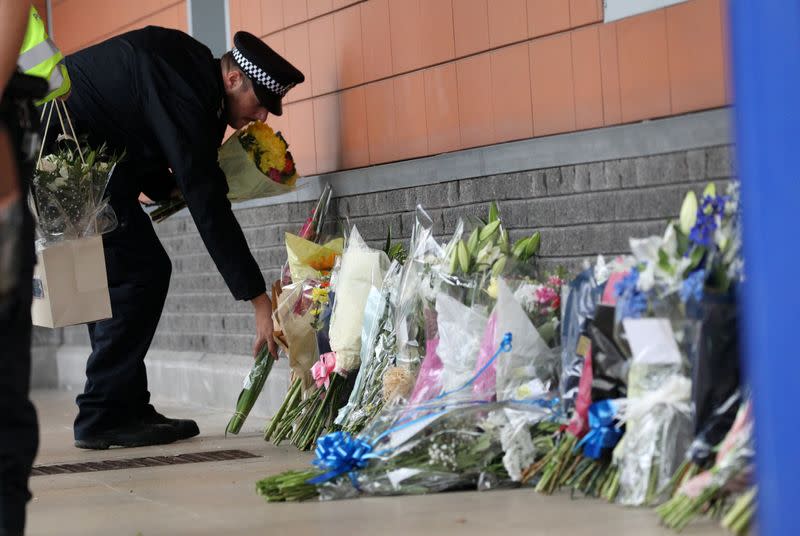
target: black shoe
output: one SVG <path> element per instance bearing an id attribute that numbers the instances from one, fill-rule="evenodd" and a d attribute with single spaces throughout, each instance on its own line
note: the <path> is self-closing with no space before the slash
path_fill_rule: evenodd
<path id="1" fill-rule="evenodd" d="M 75 446 L 82 449 L 103 450 L 113 447 L 122 447 L 127 448 L 166 444 L 172 443 L 182 439 L 175 427 L 165 424 L 153 424 L 142 422 L 138 422 L 118 427 L 96 435 L 75 440 Z"/>
<path id="2" fill-rule="evenodd" d="M 169 418 L 159 413 L 154 409 L 141 419 L 148 424 L 165 425 L 173 427 L 176 431 L 180 440 L 188 439 L 199 435 L 199 428 L 197 424 L 194 420 L 186 419 L 175 419 Z"/>

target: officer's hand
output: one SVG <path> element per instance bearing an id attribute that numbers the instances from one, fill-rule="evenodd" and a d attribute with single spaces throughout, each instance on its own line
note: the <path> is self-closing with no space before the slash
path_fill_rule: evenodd
<path id="1" fill-rule="evenodd" d="M 145 194 L 144 193 L 140 193 L 138 199 L 139 203 L 146 206 L 154 205 L 155 203 L 154 201 Z"/>
<path id="2" fill-rule="evenodd" d="M 253 346 L 253 355 L 256 357 L 264 345 L 268 344 L 270 353 L 277 359 L 278 356 L 277 347 L 273 337 L 273 333 L 274 329 L 272 315 L 272 304 L 265 293 L 252 300 L 255 311 L 256 334 Z"/>

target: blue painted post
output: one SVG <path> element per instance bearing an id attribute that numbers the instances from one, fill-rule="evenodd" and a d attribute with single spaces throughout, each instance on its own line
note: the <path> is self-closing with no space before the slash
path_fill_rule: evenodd
<path id="1" fill-rule="evenodd" d="M 800 393 L 800 0 L 731 0 L 731 11 L 738 171 L 741 178 L 744 215 L 744 246 L 747 276 L 743 297 L 744 329 L 747 373 L 753 389 L 757 448 L 757 476 L 759 484 L 759 533 L 763 536 L 800 536 L 800 411 L 796 398 Z"/>

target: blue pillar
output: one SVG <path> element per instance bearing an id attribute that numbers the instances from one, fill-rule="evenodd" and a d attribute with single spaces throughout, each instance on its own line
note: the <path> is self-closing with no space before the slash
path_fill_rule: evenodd
<path id="1" fill-rule="evenodd" d="M 797 400 L 800 395 L 800 0 L 731 0 L 731 11 L 738 171 L 741 178 L 744 215 L 744 245 L 747 279 L 743 295 L 746 368 L 753 389 L 757 448 L 757 473 L 760 501 L 758 519 L 761 536 L 800 536 L 800 405 Z"/>

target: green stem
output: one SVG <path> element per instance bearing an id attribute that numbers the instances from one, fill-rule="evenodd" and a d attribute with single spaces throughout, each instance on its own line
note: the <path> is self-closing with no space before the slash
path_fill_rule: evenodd
<path id="1" fill-rule="evenodd" d="M 269 425 L 266 429 L 264 435 L 265 441 L 269 441 L 280 423 L 284 415 L 287 411 L 289 407 L 293 405 L 297 394 L 299 391 L 301 383 L 300 379 L 298 377 L 292 384 L 281 406 L 271 420 Z"/>

